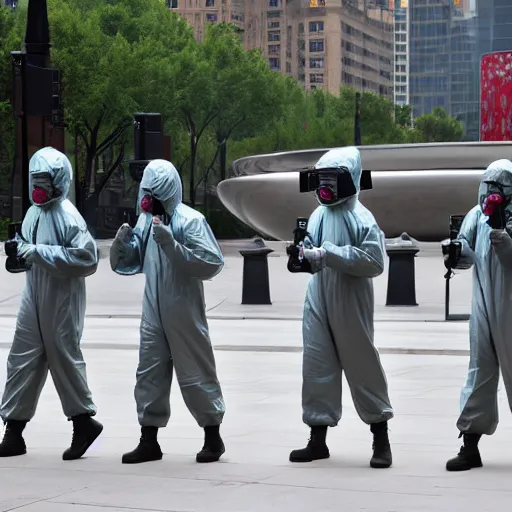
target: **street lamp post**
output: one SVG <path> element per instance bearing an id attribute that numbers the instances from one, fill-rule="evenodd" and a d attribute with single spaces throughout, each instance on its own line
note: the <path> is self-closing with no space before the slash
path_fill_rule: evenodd
<path id="1" fill-rule="evenodd" d="M 11 196 L 11 217 L 14 222 L 20 222 L 30 206 L 28 185 L 29 161 L 32 155 L 40 148 L 50 145 L 64 152 L 64 128 L 60 98 L 60 71 L 50 67 L 50 35 L 46 0 L 29 0 L 27 15 L 26 33 L 22 51 L 11 52 L 13 75 L 13 107 L 16 123 L 16 143 Z"/>

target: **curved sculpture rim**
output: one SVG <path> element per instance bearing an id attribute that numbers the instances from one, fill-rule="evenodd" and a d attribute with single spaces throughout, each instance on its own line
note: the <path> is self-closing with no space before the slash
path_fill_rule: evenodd
<path id="1" fill-rule="evenodd" d="M 396 237 L 405 232 L 419 240 L 440 240 L 448 236 L 449 217 L 453 214 L 465 214 L 476 204 L 478 186 L 483 172 L 491 162 L 503 158 L 512 160 L 512 142 L 469 142 L 368 146 L 360 146 L 363 169 L 372 172 L 373 189 L 361 192 L 360 200 L 371 210 L 387 237 Z M 270 153 L 237 159 L 233 164 L 234 177 L 223 181 L 218 186 L 219 197 L 228 210 L 259 233 L 281 240 L 290 240 L 297 217 L 308 217 L 317 205 L 314 194 L 299 194 L 299 171 L 314 165 L 329 148 Z"/>
<path id="2" fill-rule="evenodd" d="M 471 169 L 484 169 L 494 160 L 501 158 L 507 158 L 512 160 L 512 142 L 461 142 L 358 146 L 364 170 L 377 171 Z M 318 161 L 320 157 L 332 148 L 301 150 L 270 153 L 240 158 L 233 162 L 233 171 L 235 176 L 252 175 L 274 172 L 293 172 L 312 166 Z"/>

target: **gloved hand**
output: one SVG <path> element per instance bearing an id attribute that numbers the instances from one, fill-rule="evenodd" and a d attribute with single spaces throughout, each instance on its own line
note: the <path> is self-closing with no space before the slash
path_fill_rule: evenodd
<path id="1" fill-rule="evenodd" d="M 17 240 L 18 244 L 18 257 L 25 260 L 26 264 L 30 264 L 33 260 L 35 253 L 36 245 L 24 242 L 20 239 Z"/>
<path id="2" fill-rule="evenodd" d="M 310 262 L 313 273 L 315 273 L 321 270 L 325 267 L 325 261 L 326 251 L 324 248 L 310 247 L 307 248 L 301 245 L 299 256 L 303 257 Z"/>
<path id="3" fill-rule="evenodd" d="M 175 241 L 170 227 L 163 224 L 158 217 L 153 217 L 153 236 L 155 241 L 160 245 L 166 244 Z"/>
<path id="4" fill-rule="evenodd" d="M 512 268 L 512 239 L 506 230 L 493 229 L 490 233 L 490 239 L 491 245 L 494 249 L 501 263 L 505 266 Z"/>
<path id="5" fill-rule="evenodd" d="M 490 233 L 490 239 L 491 243 L 494 247 L 508 245 L 509 247 L 512 246 L 512 239 L 507 231 L 498 229 L 492 229 Z"/>
<path id="6" fill-rule="evenodd" d="M 127 244 L 130 240 L 132 235 L 132 229 L 130 225 L 126 223 L 125 223 L 121 225 L 116 234 L 115 239 L 121 241 Z"/>
<path id="7" fill-rule="evenodd" d="M 314 248 L 306 248 L 302 247 L 301 250 L 301 255 L 306 259 L 311 262 L 318 262 L 322 261 L 325 257 L 326 253 L 325 249 L 313 247 Z"/>
<path id="8" fill-rule="evenodd" d="M 444 257 L 444 264 L 447 269 L 452 269 L 456 268 L 461 258 L 462 252 L 462 243 L 458 240 L 452 240 L 448 239 L 443 241 L 442 242 L 442 253 Z"/>

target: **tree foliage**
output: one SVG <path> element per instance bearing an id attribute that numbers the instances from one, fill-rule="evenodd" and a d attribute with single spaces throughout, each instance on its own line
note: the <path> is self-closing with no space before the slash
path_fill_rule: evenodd
<path id="1" fill-rule="evenodd" d="M 131 156 L 131 123 L 134 112 L 160 112 L 164 116 L 166 133 L 172 137 L 172 159 L 182 175 L 186 200 L 194 206 L 201 186 L 206 191 L 227 176 L 230 161 L 241 156 L 273 151 L 349 145 L 354 143 L 355 91 L 344 87 L 337 96 L 319 90 L 306 93 L 294 79 L 271 71 L 260 51 L 245 51 L 241 40 L 233 26 L 223 23 L 209 25 L 202 43 L 195 42 L 191 27 L 161 0 L 52 0 L 49 5 L 53 65 L 61 69 L 63 78 L 63 101 L 69 140 L 78 139 L 78 176 L 82 191 L 77 200 L 81 209 L 94 211 L 101 191 L 114 171 Z M 409 107 L 396 107 L 389 101 L 366 92 L 362 94 L 361 123 L 363 144 L 374 144 L 462 140 L 463 126 L 441 109 L 416 119 L 412 127 Z M 9 51 L 20 49 L 26 18 L 26 7 L 22 4 L 16 11 L 0 7 L 0 181 L 2 166 L 12 157 L 14 134 L 10 102 L 11 75 Z"/>

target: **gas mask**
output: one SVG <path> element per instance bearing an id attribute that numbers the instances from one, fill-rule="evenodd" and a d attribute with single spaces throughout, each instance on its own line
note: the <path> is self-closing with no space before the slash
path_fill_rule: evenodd
<path id="1" fill-rule="evenodd" d="M 350 171 L 345 167 L 334 167 L 336 168 L 310 169 L 300 172 L 300 192 L 302 193 L 314 191 L 320 204 L 327 206 L 336 205 L 357 194 L 357 190 L 352 178 Z M 372 189 L 371 175 L 369 171 L 363 171 L 361 178 L 361 190 Z"/>
<path id="2" fill-rule="evenodd" d="M 37 205 L 43 205 L 47 203 L 53 199 L 56 195 L 53 185 L 52 181 L 51 176 L 48 172 L 40 172 L 32 174 L 32 201 Z"/>
<path id="3" fill-rule="evenodd" d="M 156 198 L 149 193 L 146 193 L 141 200 L 140 205 L 141 209 L 145 212 L 154 216 L 165 216 L 166 213 L 163 204 Z"/>
<path id="4" fill-rule="evenodd" d="M 487 224 L 493 229 L 505 229 L 510 215 L 507 211 L 507 208 L 510 204 L 511 198 L 505 194 L 504 187 L 503 185 L 495 181 L 485 181 L 484 183 L 488 185 L 488 189 L 487 194 L 481 196 L 482 211 L 488 218 Z"/>

